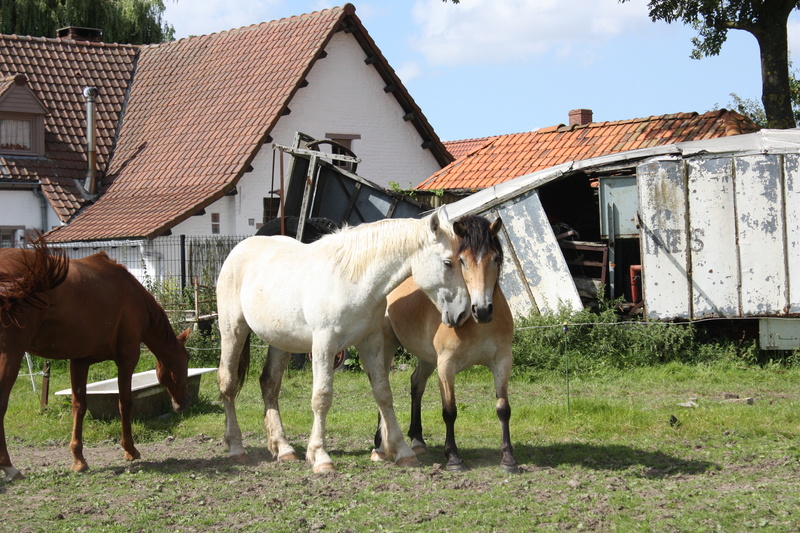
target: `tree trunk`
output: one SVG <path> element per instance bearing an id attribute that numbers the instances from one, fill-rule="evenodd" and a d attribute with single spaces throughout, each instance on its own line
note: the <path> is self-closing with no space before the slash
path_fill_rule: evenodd
<path id="1" fill-rule="evenodd" d="M 764 107 L 769 128 L 776 129 L 787 129 L 796 127 L 791 102 L 789 86 L 788 55 L 788 38 L 787 21 L 788 15 L 783 17 L 778 13 L 771 16 L 762 12 L 762 18 L 755 27 L 749 29 L 758 41 L 760 52 L 762 80 L 762 102 Z"/>

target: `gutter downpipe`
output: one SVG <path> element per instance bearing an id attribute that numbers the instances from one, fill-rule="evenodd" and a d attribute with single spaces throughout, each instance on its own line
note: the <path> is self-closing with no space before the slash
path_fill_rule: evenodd
<path id="1" fill-rule="evenodd" d="M 43 192 L 41 184 L 33 189 L 34 195 L 38 198 L 40 203 L 41 229 L 42 235 L 48 231 L 47 225 L 48 217 L 47 210 L 48 206 L 48 202 Z"/>

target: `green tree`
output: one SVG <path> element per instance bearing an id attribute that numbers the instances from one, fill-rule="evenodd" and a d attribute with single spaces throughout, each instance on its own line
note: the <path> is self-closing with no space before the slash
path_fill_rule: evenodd
<path id="1" fill-rule="evenodd" d="M 699 33 L 692 41 L 695 47 L 692 53 L 693 58 L 718 55 L 730 29 L 743 30 L 753 35 L 759 44 L 762 80 L 762 100 L 768 127 L 780 129 L 795 128 L 797 123 L 792 107 L 791 86 L 789 73 L 787 20 L 792 11 L 800 8 L 800 0 L 648 0 L 649 14 L 653 21 L 662 20 L 668 23 L 678 21 L 692 25 Z M 631 0 L 618 0 L 624 3 Z"/>
<path id="2" fill-rule="evenodd" d="M 174 37 L 174 28 L 162 19 L 165 8 L 163 0 L 1 0 L 0 5 L 0 33 L 55 37 L 57 29 L 69 26 L 100 28 L 103 32 L 103 41 L 110 42 L 144 44 L 168 41 Z"/>

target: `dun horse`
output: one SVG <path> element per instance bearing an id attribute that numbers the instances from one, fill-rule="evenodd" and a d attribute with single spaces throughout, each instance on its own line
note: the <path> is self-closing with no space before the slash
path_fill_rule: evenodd
<path id="1" fill-rule="evenodd" d="M 175 410 L 184 410 L 190 401 L 187 389 L 188 355 L 184 346 L 189 330 L 176 337 L 165 313 L 150 293 L 122 266 L 100 253 L 78 260 L 70 260 L 59 254 L 51 253 L 40 237 L 32 250 L 0 249 L 0 466 L 7 480 L 23 477 L 12 464 L 6 446 L 4 423 L 10 392 L 18 374 L 25 351 L 51 359 L 68 359 L 72 391 L 73 428 L 70 446 L 73 456 L 72 471 L 82 471 L 89 467 L 83 455 L 82 433 L 83 421 L 87 407 L 86 386 L 89 366 L 97 361 L 113 360 L 118 367 L 119 405 L 122 424 L 122 445 L 127 461 L 141 457 L 131 436 L 131 377 L 140 356 L 140 344 L 144 343 L 157 358 L 157 378 L 170 394 Z"/>
<path id="2" fill-rule="evenodd" d="M 382 352 L 383 338 L 381 330 L 387 294 L 409 276 L 413 277 L 437 310 L 438 321 L 453 325 L 463 322 L 469 312 L 469 299 L 461 272 L 456 263 L 459 226 L 453 227 L 442 209 L 422 219 L 390 219 L 346 229 L 306 245 L 286 237 L 250 237 L 235 247 L 222 266 L 217 286 L 217 299 L 222 349 L 218 378 L 226 414 L 225 440 L 232 458 L 242 459 L 245 454 L 234 403 L 249 365 L 249 334 L 253 332 L 270 346 L 260 380 L 265 409 L 265 423 L 270 450 L 280 460 L 297 459 L 285 435 L 278 407 L 278 397 L 282 376 L 292 352 L 311 352 L 313 377 L 312 407 L 314 419 L 306 454 L 315 472 L 333 471 L 333 464 L 325 448 L 326 418 L 333 396 L 333 362 L 335 354 L 350 346 L 356 346 L 370 381 L 384 424 L 386 455 L 402 466 L 418 465 L 416 455 L 405 442 L 394 413 L 391 390 Z"/>
<path id="3" fill-rule="evenodd" d="M 472 317 L 456 328 L 449 328 L 441 324 L 430 301 L 415 285 L 412 279 L 407 280 L 389 295 L 384 344 L 385 358 L 389 361 L 400 344 L 420 360 L 411 378 L 412 413 L 409 434 L 413 449 L 421 453 L 425 448 L 421 423 L 421 401 L 429 376 L 438 368 L 443 417 L 446 427 L 445 450 L 448 470 L 459 471 L 465 469 L 463 461 L 459 456 L 454 434 L 454 426 L 457 415 L 454 382 L 456 373 L 478 364 L 487 366 L 493 374 L 497 400 L 496 410 L 501 426 L 501 467 L 510 472 L 518 472 L 509 433 L 510 408 L 508 400 L 508 385 L 512 361 L 513 316 L 498 283 L 498 279 L 503 257 L 502 248 L 497 235 L 502 225 L 501 218 L 491 224 L 483 217 L 468 216 L 458 219 L 465 229 L 459 248 L 459 258 L 472 301 Z M 376 448 L 372 459 L 379 460 L 383 458 L 380 432 L 375 438 Z"/>

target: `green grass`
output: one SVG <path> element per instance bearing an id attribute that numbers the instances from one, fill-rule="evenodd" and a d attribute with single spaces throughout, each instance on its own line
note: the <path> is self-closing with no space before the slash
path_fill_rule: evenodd
<path id="1" fill-rule="evenodd" d="M 28 378 L 17 381 L 5 423 L 11 457 L 28 478 L 0 487 L 4 508 L 1 531 L 390 531 L 752 531 L 791 531 L 800 528 L 798 477 L 800 473 L 800 369 L 777 366 L 749 367 L 726 361 L 703 364 L 670 363 L 627 370 L 609 368 L 572 374 L 568 396 L 562 371 L 520 372 L 510 383 L 512 441 L 523 472 L 512 477 L 499 470 L 499 427 L 494 410 L 494 393 L 488 370 L 474 369 L 457 375 L 456 390 L 459 412 L 455 434 L 470 471 L 457 475 L 442 470 L 444 431 L 436 382 L 430 381 L 422 417 L 429 451 L 420 457 L 423 467 L 409 470 L 370 462 L 368 457 L 377 416 L 366 376 L 356 372 L 336 373 L 334 403 L 328 418 L 328 446 L 339 472 L 316 477 L 305 463 L 275 463 L 268 455 L 262 423 L 263 408 L 255 372 L 246 385 L 238 403 L 239 419 L 251 457 L 247 465 L 229 464 L 221 440 L 225 425 L 213 374 L 203 377 L 200 398 L 187 414 L 134 422 L 134 437 L 143 459 L 127 464 L 118 445 L 119 421 L 86 420 L 85 430 L 86 456 L 92 469 L 84 474 L 69 473 L 70 408 L 55 398 L 41 415 Z M 310 395 L 312 375 L 307 371 L 288 371 L 284 382 L 280 406 L 289 439 L 302 455 L 311 426 Z M 391 374 L 396 407 L 404 431 L 408 422 L 410 368 Z M 51 391 L 69 386 L 64 369 L 53 372 Z M 724 402 L 725 392 L 756 399 L 752 406 Z M 48 459 L 21 459 L 43 449 Z M 694 398 L 697 408 L 678 406 Z"/>

